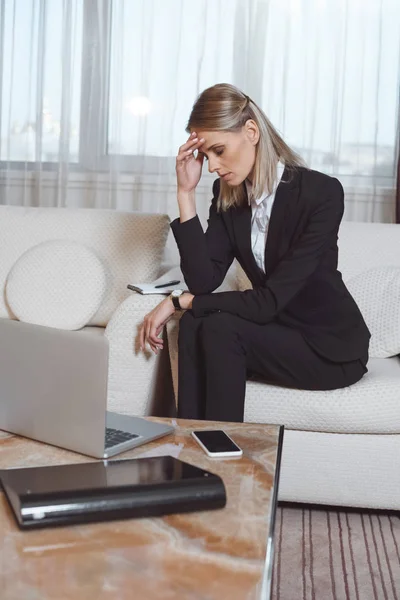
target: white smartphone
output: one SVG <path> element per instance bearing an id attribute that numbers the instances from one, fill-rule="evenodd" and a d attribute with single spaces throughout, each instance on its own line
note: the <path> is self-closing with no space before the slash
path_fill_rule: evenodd
<path id="1" fill-rule="evenodd" d="M 196 441 L 202 448 L 208 456 L 217 458 L 222 457 L 237 457 L 242 456 L 243 452 L 241 448 L 235 444 L 231 438 L 222 430 L 198 430 L 196 431 L 192 431 L 192 435 Z"/>

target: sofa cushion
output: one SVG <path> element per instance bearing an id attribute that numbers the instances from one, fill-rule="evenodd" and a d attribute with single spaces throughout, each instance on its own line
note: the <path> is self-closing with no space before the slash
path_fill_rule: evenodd
<path id="1" fill-rule="evenodd" d="M 106 290 L 106 272 L 100 260 L 91 249 L 79 243 L 66 240 L 52 240 L 37 245 L 25 252 L 16 262 L 9 273 L 6 285 L 6 293 L 7 301 L 12 312 L 19 321 L 70 330 L 80 329 L 85 326 L 100 307 Z"/>
<path id="2" fill-rule="evenodd" d="M 352 278 L 370 269 L 390 265 L 400 267 L 400 225 L 391 223 L 341 221 L 338 237 L 339 256 L 338 267 L 346 284 Z"/>
<path id="3" fill-rule="evenodd" d="M 347 283 L 347 287 L 357 303 L 363 315 L 371 334 L 369 353 L 372 358 L 384 358 L 400 354 L 400 268 L 395 266 L 387 266 L 370 269 L 350 279 Z"/>
<path id="4" fill-rule="evenodd" d="M 169 230 L 169 216 L 162 214 L 149 214 L 110 209 L 0 206 L 0 317 L 13 318 L 7 305 L 4 290 L 7 276 L 13 265 L 24 252 L 37 244 L 54 239 L 63 239 L 81 243 L 93 249 L 106 267 L 108 277 L 107 290 L 101 306 L 89 324 L 105 327 L 119 304 L 132 293 L 126 287 L 129 282 L 150 282 L 160 276 L 161 263 Z M 125 193 L 130 206 L 132 194 Z M 87 201 L 91 204 L 91 195 L 88 191 Z"/>
<path id="5" fill-rule="evenodd" d="M 351 386 L 331 391 L 313 391 L 284 388 L 257 381 L 248 381 L 246 389 L 245 414 L 245 421 L 278 424 L 282 424 L 291 429 L 339 433 L 400 433 L 400 358 L 395 357 L 383 359 L 369 359 L 368 372 L 359 382 Z"/>

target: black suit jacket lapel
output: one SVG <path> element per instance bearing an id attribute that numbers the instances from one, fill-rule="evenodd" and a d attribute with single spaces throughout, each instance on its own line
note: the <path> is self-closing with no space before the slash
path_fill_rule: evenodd
<path id="1" fill-rule="evenodd" d="M 252 212 L 251 207 L 248 203 L 246 186 L 243 182 L 246 199 L 245 204 L 234 209 L 232 216 L 233 226 L 238 252 L 242 265 L 253 285 L 262 285 L 279 260 L 282 236 L 285 231 L 285 224 L 292 201 L 296 201 L 299 189 L 299 172 L 285 167 L 281 181 L 277 189 L 270 219 L 265 254 L 266 276 L 258 267 L 253 254 L 251 244 L 251 220 Z"/>
<path id="2" fill-rule="evenodd" d="M 252 212 L 251 207 L 248 203 L 247 191 L 245 183 L 243 183 L 245 193 L 246 201 L 243 205 L 234 209 L 233 215 L 233 225 L 235 236 L 236 244 L 238 251 L 238 257 L 247 275 L 253 284 L 254 285 L 259 285 L 262 283 L 263 275 L 256 262 L 252 251 L 251 242 L 251 222 Z"/>
<path id="3" fill-rule="evenodd" d="M 295 170 L 290 169 L 286 167 L 284 171 L 280 182 L 277 189 L 271 213 L 265 250 L 265 258 L 266 276 L 267 278 L 281 257 L 279 251 L 282 244 L 282 237 L 285 233 L 285 225 L 287 222 L 287 217 L 292 205 L 292 202 L 296 200 L 299 188 L 299 173 Z"/>

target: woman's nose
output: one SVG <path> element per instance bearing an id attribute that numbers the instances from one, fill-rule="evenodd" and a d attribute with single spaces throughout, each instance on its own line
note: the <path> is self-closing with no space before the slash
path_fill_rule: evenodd
<path id="1" fill-rule="evenodd" d="M 208 166 L 209 173 L 213 173 L 217 170 L 217 166 L 210 160 L 209 159 Z"/>

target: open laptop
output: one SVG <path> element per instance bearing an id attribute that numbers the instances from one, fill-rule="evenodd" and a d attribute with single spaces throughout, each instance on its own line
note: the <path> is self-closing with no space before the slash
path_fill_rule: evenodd
<path id="1" fill-rule="evenodd" d="M 108 357 L 109 352 L 107 339 L 101 334 L 95 334 L 91 331 L 67 331 L 0 318 L 0 429 L 98 458 L 107 458 L 168 434 L 174 430 L 173 426 L 151 422 L 143 418 L 126 416 L 107 411 Z"/>

